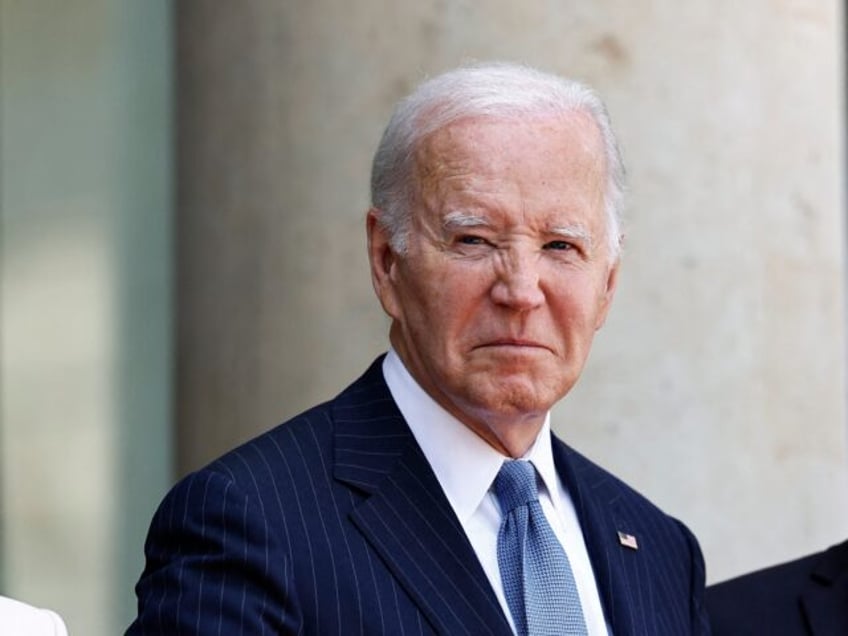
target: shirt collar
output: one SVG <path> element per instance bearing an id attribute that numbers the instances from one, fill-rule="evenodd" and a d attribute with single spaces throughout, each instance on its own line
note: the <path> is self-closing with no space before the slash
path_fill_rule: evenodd
<path id="1" fill-rule="evenodd" d="M 434 472 L 460 522 L 464 524 L 478 508 L 489 490 L 502 464 L 507 458 L 443 408 L 421 388 L 405 367 L 394 349 L 390 349 L 383 363 L 383 373 L 392 396 Z M 553 461 L 550 431 L 550 414 L 548 413 L 534 443 L 523 458 L 531 461 L 540 475 L 548 494 L 556 506 L 560 499 L 559 486 Z"/>

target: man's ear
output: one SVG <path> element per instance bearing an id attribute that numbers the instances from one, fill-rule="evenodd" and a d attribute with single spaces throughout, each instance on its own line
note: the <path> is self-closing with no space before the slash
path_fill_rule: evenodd
<path id="1" fill-rule="evenodd" d="M 618 255 L 610 266 L 606 276 L 605 284 L 599 299 L 599 309 L 596 321 L 595 329 L 598 330 L 604 325 L 612 303 L 617 287 L 618 277 L 621 261 L 620 255 Z M 623 244 L 624 237 L 622 235 L 619 240 L 619 245 Z"/>
<path id="2" fill-rule="evenodd" d="M 396 279 L 397 255 L 391 246 L 389 234 L 381 220 L 382 210 L 371 206 L 367 214 L 366 219 L 367 242 L 372 284 L 384 310 L 391 318 L 399 318 L 399 306 L 396 293 Z"/>

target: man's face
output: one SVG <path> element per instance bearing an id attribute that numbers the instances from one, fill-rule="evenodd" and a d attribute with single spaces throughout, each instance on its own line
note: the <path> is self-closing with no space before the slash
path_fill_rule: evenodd
<path id="1" fill-rule="evenodd" d="M 409 371 L 427 393 L 496 448 L 520 455 L 525 438 L 531 442 L 546 412 L 573 387 L 584 366 L 595 331 L 603 324 L 613 295 L 618 262 L 609 252 L 604 209 L 605 178 L 602 145 L 596 128 L 587 115 L 577 114 L 521 120 L 481 118 L 460 121 L 427 137 L 416 153 L 416 189 L 406 255 L 394 254 L 376 220 L 379 210 L 369 214 L 369 240 L 374 284 L 385 310 L 393 319 L 391 341 Z"/>

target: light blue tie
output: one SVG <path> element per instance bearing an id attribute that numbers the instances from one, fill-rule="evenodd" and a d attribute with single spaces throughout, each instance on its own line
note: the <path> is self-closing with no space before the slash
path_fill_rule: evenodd
<path id="1" fill-rule="evenodd" d="M 519 636 L 587 635 L 587 631 L 573 574 L 567 556 L 549 524 L 539 503 L 535 469 L 530 462 L 519 460 L 507 460 L 502 466 L 493 484 L 503 515 L 497 542 L 498 562 L 507 602 Z"/>

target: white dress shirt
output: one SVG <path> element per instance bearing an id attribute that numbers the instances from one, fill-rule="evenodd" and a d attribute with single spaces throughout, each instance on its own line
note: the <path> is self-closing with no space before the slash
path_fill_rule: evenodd
<path id="1" fill-rule="evenodd" d="M 50 610 L 37 608 L 16 600 L 0 596 L 0 633 L 4 636 L 67 636 L 67 630 L 61 618 L 54 612 Z"/>
<path id="2" fill-rule="evenodd" d="M 383 363 L 383 373 L 392 396 L 434 472 L 469 540 L 514 631 L 515 626 L 506 601 L 497 560 L 497 536 L 501 521 L 500 508 L 491 486 L 503 463 L 507 458 L 444 409 L 423 390 L 409 373 L 394 350 L 390 349 Z M 554 466 L 548 413 L 535 442 L 523 458 L 533 463 L 542 480 L 539 492 L 540 504 L 554 532 L 566 551 L 574 574 L 588 631 L 591 636 L 609 634 L 591 564 L 572 499 L 560 479 Z"/>

